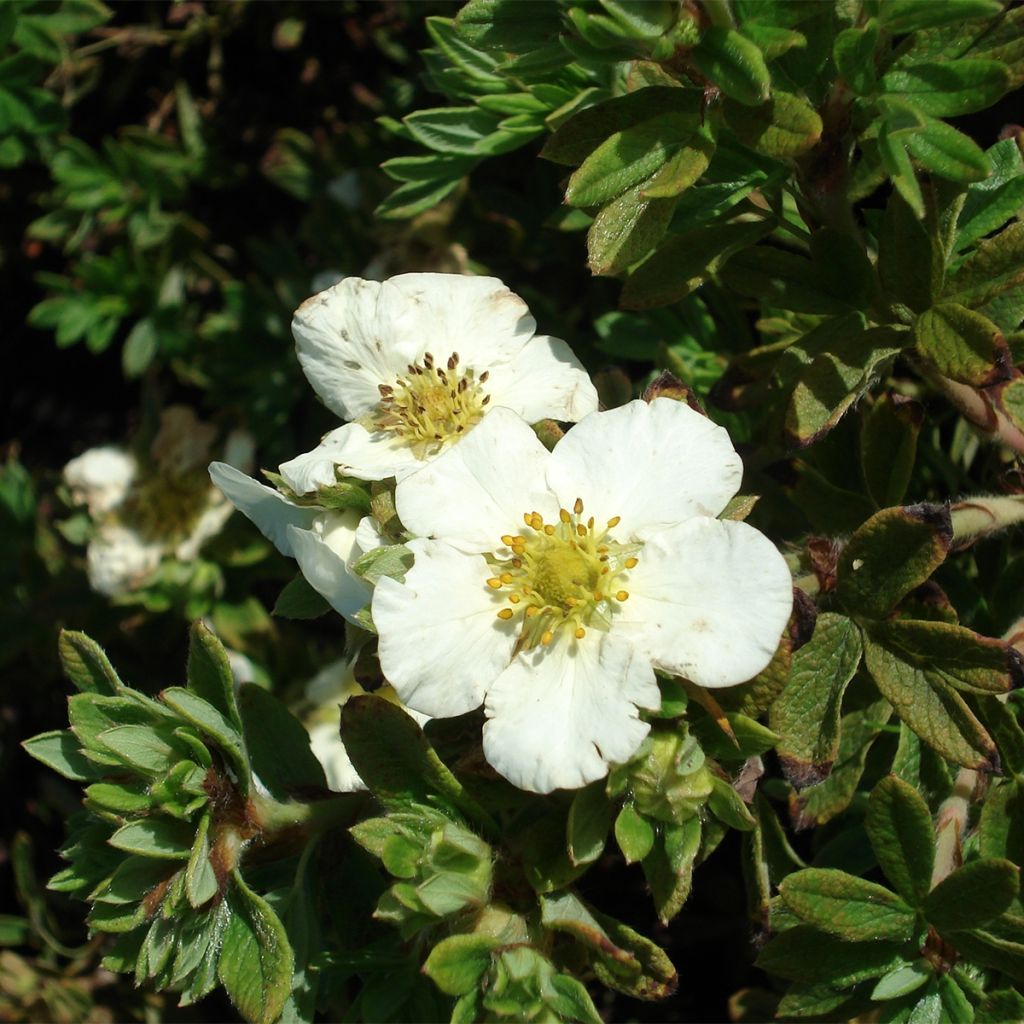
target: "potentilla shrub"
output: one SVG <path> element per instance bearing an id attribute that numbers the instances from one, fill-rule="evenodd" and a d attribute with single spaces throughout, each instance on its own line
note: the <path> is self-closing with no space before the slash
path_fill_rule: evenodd
<path id="1" fill-rule="evenodd" d="M 481 274 L 407 273 L 376 282 L 348 276 L 301 304 L 292 321 L 299 363 L 311 387 L 341 424 L 259 481 L 223 461 L 209 466 L 213 484 L 299 569 L 277 606 L 297 618 L 333 614 L 347 657 L 324 666 L 294 713 L 266 688 L 234 680 L 226 651 L 205 623 L 194 626 L 185 682 L 148 698 L 123 682 L 98 646 L 81 632 L 62 635 L 71 727 L 26 741 L 28 752 L 87 789 L 52 887 L 87 901 L 92 930 L 112 935 L 106 965 L 194 1002 L 220 984 L 246 1019 L 597 1020 L 626 1013 L 607 993 L 664 1003 L 706 986 L 643 931 L 609 913 L 615 864 L 635 865 L 665 938 L 722 841 L 739 832 L 754 984 L 730 1001 L 731 1018 L 999 1021 L 1024 1017 L 1024 911 L 1021 904 L 1024 742 L 1015 690 L 1024 678 L 1022 566 L 1010 527 L 1022 520 L 1024 252 L 1024 171 L 1018 126 L 958 120 L 1000 104 L 1024 79 L 1024 9 L 989 0 L 836 2 L 472 0 L 452 18 L 429 17 L 428 80 L 452 101 L 388 125 L 411 149 L 383 166 L 400 184 L 377 211 L 386 220 L 420 216 L 523 146 L 565 169 L 564 195 L 551 193 L 550 226 L 587 233 L 577 252 L 594 274 L 620 279 L 619 310 L 597 320 L 598 350 L 630 365 L 592 374 L 566 341 L 545 335 L 512 281 Z"/>

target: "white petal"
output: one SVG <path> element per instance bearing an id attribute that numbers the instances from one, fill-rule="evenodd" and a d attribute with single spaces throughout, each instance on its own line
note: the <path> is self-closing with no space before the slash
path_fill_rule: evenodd
<path id="1" fill-rule="evenodd" d="M 345 558 L 338 550 L 345 550 L 350 555 L 355 545 L 355 526 L 344 527 L 339 524 L 332 529 L 332 542 L 313 530 L 305 530 L 290 526 L 287 530 L 288 540 L 293 554 L 305 579 L 342 616 L 351 619 L 370 599 L 370 591 L 366 584 L 349 570 Z"/>
<path id="2" fill-rule="evenodd" d="M 483 731 L 484 754 L 490 764 L 517 787 L 539 793 L 578 788 L 606 775 L 610 764 L 625 762 L 637 750 L 650 727 L 639 719 L 638 707 L 659 707 L 660 693 L 648 658 L 614 635 L 591 631 L 583 641 L 559 637 L 551 648 L 539 647 L 519 656 L 488 690 L 485 710 L 489 719 Z"/>
<path id="3" fill-rule="evenodd" d="M 408 301 L 420 346 L 416 359 L 429 350 L 438 360 L 446 360 L 453 352 L 458 353 L 462 367 L 472 367 L 480 373 L 495 364 L 515 359 L 534 333 L 536 324 L 524 301 L 496 278 L 453 274 L 417 273 L 393 277 L 387 283 L 400 291 Z"/>
<path id="4" fill-rule="evenodd" d="M 87 569 L 91 587 L 99 593 L 111 597 L 115 597 L 127 591 L 137 588 L 158 566 L 162 557 L 162 548 L 160 544 L 147 542 L 135 531 L 114 523 L 107 523 L 99 529 L 87 547 Z"/>
<path id="5" fill-rule="evenodd" d="M 401 291 L 388 282 L 380 283 L 349 277 L 304 302 L 294 314 L 292 325 L 299 361 L 311 385 L 327 406 L 343 419 L 355 419 L 375 408 L 380 400 L 379 384 L 392 384 L 410 362 L 417 360 L 422 352 L 417 330 L 420 313 Z"/>
<path id="6" fill-rule="evenodd" d="M 402 474 L 418 467 L 421 463 L 404 442 L 387 432 L 369 432 L 360 424 L 348 423 L 328 433 L 316 448 L 280 465 L 279 470 L 288 485 L 298 494 L 306 494 L 337 483 L 337 470 L 343 475 L 365 480 L 378 480 Z"/>
<path id="7" fill-rule="evenodd" d="M 528 343 L 512 362 L 492 365 L 486 388 L 495 404 L 511 409 L 531 423 L 547 418 L 574 423 L 598 408 L 597 392 L 588 374 L 565 342 L 560 339 L 538 335 Z"/>
<path id="8" fill-rule="evenodd" d="M 631 595 L 613 621 L 613 633 L 627 635 L 648 653 L 655 665 L 706 687 L 730 686 L 749 680 L 766 666 L 774 654 L 792 607 L 792 577 L 782 556 L 769 539 L 746 523 L 697 518 L 648 538 L 641 552 L 639 564 L 624 585 Z"/>
<path id="9" fill-rule="evenodd" d="M 322 766 L 330 790 L 343 793 L 360 791 L 366 788 L 352 764 L 340 735 L 340 712 L 335 708 L 334 720 L 321 721 L 308 728 L 312 751 Z"/>
<path id="10" fill-rule="evenodd" d="M 415 534 L 442 538 L 465 551 L 489 552 L 501 547 L 501 536 L 518 530 L 523 525 L 523 514 L 536 511 L 549 520 L 557 515 L 557 502 L 545 483 L 544 468 L 550 456 L 527 423 L 507 409 L 497 408 L 486 415 L 464 438 L 417 471 L 399 481 L 396 491 L 396 508 L 404 526 Z"/>
<path id="11" fill-rule="evenodd" d="M 670 526 L 695 515 L 716 516 L 740 487 L 743 465 L 724 429 L 682 403 L 661 397 L 650 403 L 635 401 L 613 410 L 591 414 L 574 427 L 557 443 L 548 467 L 548 480 L 566 508 L 581 497 L 586 511 L 601 522 L 618 515 L 622 520 L 619 537 Z"/>
<path id="12" fill-rule="evenodd" d="M 114 446 L 104 446 L 90 449 L 70 461 L 64 468 L 63 476 L 75 502 L 87 504 L 91 516 L 97 517 L 113 509 L 123 501 L 137 473 L 136 458 L 128 452 Z"/>
<path id="13" fill-rule="evenodd" d="M 217 489 L 211 489 L 211 496 L 208 504 L 193 526 L 190 535 L 175 547 L 175 558 L 179 561 L 186 562 L 195 560 L 198 556 L 201 548 L 205 542 L 218 534 L 234 510 Z"/>
<path id="14" fill-rule="evenodd" d="M 361 555 L 384 545 L 384 541 L 380 533 L 379 525 L 373 517 L 367 516 L 360 520 L 356 532 L 356 545 Z"/>
<path id="15" fill-rule="evenodd" d="M 292 556 L 292 551 L 287 533 L 289 525 L 308 530 L 320 509 L 296 506 L 274 489 L 264 485 L 225 463 L 215 462 L 210 465 L 209 470 L 212 481 L 240 512 L 246 515 L 277 548 L 283 555 Z"/>
<path id="16" fill-rule="evenodd" d="M 402 584 L 386 577 L 380 580 L 373 591 L 372 617 L 379 634 L 379 656 L 383 672 L 406 706 L 434 717 L 453 717 L 467 712 L 480 705 L 487 688 L 508 665 L 516 640 L 515 627 L 495 617 L 503 600 L 485 585 L 490 572 L 482 556 L 464 553 L 443 542 L 419 539 L 408 543 L 416 558 Z"/>

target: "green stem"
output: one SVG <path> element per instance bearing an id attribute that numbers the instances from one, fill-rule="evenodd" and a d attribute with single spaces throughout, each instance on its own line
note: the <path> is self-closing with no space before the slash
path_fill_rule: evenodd
<path id="1" fill-rule="evenodd" d="M 934 888 L 962 864 L 962 837 L 967 828 L 969 810 L 978 780 L 978 771 L 962 767 L 957 774 L 952 793 L 940 805 L 935 825 L 936 839 L 936 851 L 930 887 Z"/>
<path id="2" fill-rule="evenodd" d="M 712 25 L 730 28 L 734 27 L 735 23 L 728 0 L 703 0 L 703 9 Z"/>
<path id="3" fill-rule="evenodd" d="M 279 802 L 270 797 L 255 795 L 250 802 L 250 809 L 263 834 L 297 829 L 316 834 L 337 827 L 346 827 L 354 821 L 363 802 L 361 794 L 339 794 L 328 799 L 306 803 L 297 801 Z"/>

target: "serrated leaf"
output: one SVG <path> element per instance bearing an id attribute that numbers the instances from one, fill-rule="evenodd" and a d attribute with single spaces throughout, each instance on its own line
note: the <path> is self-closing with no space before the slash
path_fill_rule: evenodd
<path id="1" fill-rule="evenodd" d="M 100 646 L 83 632 L 62 630 L 58 642 L 58 650 L 64 672 L 80 691 L 109 695 L 117 695 L 123 684 Z"/>
<path id="2" fill-rule="evenodd" d="M 443 939 L 434 946 L 423 966 L 423 970 L 445 994 L 453 996 L 465 995 L 475 990 L 485 972 L 491 967 L 494 951 L 501 945 L 496 938 L 486 935 L 454 935 Z"/>
<path id="3" fill-rule="evenodd" d="M 690 51 L 689 59 L 704 78 L 716 86 L 727 96 L 745 105 L 758 106 L 768 99 L 771 86 L 771 76 L 762 54 L 757 45 L 734 29 L 723 26 L 713 25 L 704 32 L 697 46 Z"/>
<path id="4" fill-rule="evenodd" d="M 808 151 L 819 142 L 823 128 L 820 116 L 805 99 L 776 88 L 767 101 L 755 107 L 745 106 L 727 100 L 724 107 L 726 120 L 740 142 L 761 154 L 779 160 L 793 159 Z"/>
<path id="5" fill-rule="evenodd" d="M 982 110 L 996 102 L 1009 89 L 1009 76 L 1005 65 L 995 60 L 962 59 L 937 63 L 923 62 L 900 68 L 894 68 L 882 75 L 881 86 L 886 93 L 907 98 L 924 113 L 938 117 L 955 117 Z"/>
<path id="6" fill-rule="evenodd" d="M 994 742 L 957 692 L 931 677 L 921 666 L 906 662 L 898 649 L 888 646 L 886 633 L 876 626 L 865 635 L 865 663 L 880 692 L 889 701 L 905 723 L 922 739 L 948 760 L 966 767 L 990 770 L 999 762 Z"/>
<path id="7" fill-rule="evenodd" d="M 788 684 L 770 709 L 771 728 L 780 735 L 777 751 L 786 777 L 798 790 L 819 781 L 827 776 L 838 753 L 840 734 L 840 714 L 843 695 L 861 660 L 862 648 L 859 629 L 846 617 L 832 613 L 818 615 L 813 637 L 795 653 Z"/>
<path id="8" fill-rule="evenodd" d="M 952 527 L 949 510 L 944 506 L 922 504 L 881 510 L 856 531 L 842 552 L 837 567 L 838 581 L 835 595 L 852 611 L 878 619 L 885 617 L 902 597 L 926 581 L 945 559 L 952 541 Z"/>
<path id="9" fill-rule="evenodd" d="M 226 927 L 217 967 L 217 975 L 235 1006 L 246 1019 L 254 1024 L 272 1024 L 279 1017 L 291 990 L 294 959 L 284 926 L 265 900 L 250 890 L 236 869 L 227 898 L 231 916 Z"/>
<path id="10" fill-rule="evenodd" d="M 912 906 L 919 906 L 930 888 L 935 848 L 932 816 L 927 804 L 914 787 L 893 775 L 882 780 L 872 792 L 868 804 L 865 827 L 881 869 L 895 890 Z"/>
<path id="11" fill-rule="evenodd" d="M 197 620 L 192 626 L 187 667 L 188 689 L 211 705 L 237 730 L 241 731 L 241 721 L 237 706 L 234 677 L 224 647 L 214 632 L 201 620 Z"/>
<path id="12" fill-rule="evenodd" d="M 971 862 L 957 869 L 937 884 L 925 897 L 922 903 L 922 910 L 927 920 L 943 934 L 953 931 L 971 929 L 984 925 L 1007 910 L 1020 892 L 1020 869 L 1008 860 L 986 858 Z"/>
<path id="13" fill-rule="evenodd" d="M 884 940 L 907 941 L 913 933 L 916 919 L 915 911 L 897 896 L 882 886 L 839 870 L 827 868 L 809 868 L 789 875 L 779 884 L 779 891 L 787 906 L 806 923 L 852 942 Z"/>

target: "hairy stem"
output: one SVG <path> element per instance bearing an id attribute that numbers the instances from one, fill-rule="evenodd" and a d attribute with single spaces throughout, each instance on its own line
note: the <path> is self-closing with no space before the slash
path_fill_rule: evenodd
<path id="1" fill-rule="evenodd" d="M 978 781 L 978 773 L 975 769 L 961 768 L 958 773 L 950 796 L 940 805 L 935 825 L 936 839 L 936 852 L 931 881 L 931 889 L 935 887 L 962 864 L 962 837 L 967 827 L 969 809 Z"/>
<path id="2" fill-rule="evenodd" d="M 990 400 L 983 392 L 964 384 L 952 380 L 920 364 L 919 369 L 928 380 L 937 387 L 962 415 L 986 434 L 989 440 L 1002 443 L 1016 452 L 1024 454 L 1024 433 L 1004 414 L 993 406 Z"/>

